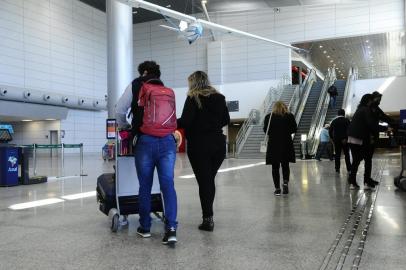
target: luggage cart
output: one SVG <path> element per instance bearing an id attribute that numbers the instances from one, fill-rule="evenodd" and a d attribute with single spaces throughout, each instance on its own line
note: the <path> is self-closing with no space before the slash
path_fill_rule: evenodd
<path id="1" fill-rule="evenodd" d="M 98 181 L 97 194 L 97 199 L 100 204 L 100 210 L 107 215 L 110 221 L 112 232 L 117 232 L 120 226 L 125 226 L 128 222 L 128 215 L 139 213 L 139 202 L 138 198 L 139 190 L 139 183 L 135 164 L 134 155 L 131 153 L 122 154 L 121 148 L 122 142 L 119 134 L 116 130 L 115 149 L 115 170 L 114 174 L 104 174 L 99 177 L 108 177 L 112 188 L 116 187 L 113 192 L 115 197 L 113 201 L 107 201 L 103 199 L 103 195 L 106 196 L 99 186 L 99 179 Z M 151 212 L 162 221 L 164 221 L 164 215 L 162 195 L 161 192 L 157 172 L 155 169 L 151 193 Z"/>

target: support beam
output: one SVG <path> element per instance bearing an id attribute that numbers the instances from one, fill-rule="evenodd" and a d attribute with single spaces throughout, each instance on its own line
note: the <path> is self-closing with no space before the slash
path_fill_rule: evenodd
<path id="1" fill-rule="evenodd" d="M 119 98 L 126 88 L 131 82 L 133 78 L 133 35 L 132 12 L 132 7 L 117 0 L 107 0 L 106 3 L 107 23 L 108 31 L 108 75 L 108 99 L 107 103 L 108 109 L 108 118 L 115 118 L 115 106 Z"/>

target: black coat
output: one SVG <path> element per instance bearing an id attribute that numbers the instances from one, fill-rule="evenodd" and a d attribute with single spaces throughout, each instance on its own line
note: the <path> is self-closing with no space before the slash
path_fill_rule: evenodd
<path id="1" fill-rule="evenodd" d="M 379 126 L 370 108 L 366 106 L 359 106 L 354 114 L 348 129 L 348 136 L 363 140 L 365 143 L 369 143 L 371 139 L 375 134 L 379 132 Z"/>
<path id="2" fill-rule="evenodd" d="M 347 135 L 349 124 L 350 126 L 350 121 L 346 118 L 343 116 L 338 116 L 331 122 L 329 132 L 330 138 L 331 138 L 335 141 L 340 141 L 344 139 L 347 139 Z"/>
<path id="3" fill-rule="evenodd" d="M 204 140 L 212 140 L 219 141 L 216 139 L 220 138 L 224 141 L 224 137 L 222 128 L 230 123 L 230 118 L 228 109 L 226 105 L 225 97 L 221 94 L 213 94 L 207 97 L 203 96 L 199 96 L 202 104 L 202 108 L 199 108 L 196 102 L 193 98 L 187 97 L 184 106 L 181 117 L 177 122 L 178 128 L 184 128 L 188 145 L 193 144 L 200 144 Z"/>
<path id="4" fill-rule="evenodd" d="M 292 134 L 296 132 L 297 126 L 294 116 L 290 113 L 283 115 L 272 114 L 270 125 L 268 133 L 269 139 L 267 148 L 266 159 L 266 164 L 271 164 L 281 162 L 295 162 L 295 155 L 292 138 Z M 269 120 L 270 114 L 265 117 L 263 130 L 266 132 Z"/>

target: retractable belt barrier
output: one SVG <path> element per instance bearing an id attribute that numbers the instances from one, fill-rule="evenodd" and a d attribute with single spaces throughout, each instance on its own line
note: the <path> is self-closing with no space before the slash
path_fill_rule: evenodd
<path id="1" fill-rule="evenodd" d="M 62 155 L 62 177 L 65 176 L 64 159 L 66 158 L 64 157 L 65 151 L 63 150 L 68 149 L 79 148 L 80 150 L 80 176 L 86 176 L 83 171 L 83 143 L 77 144 L 67 144 L 61 143 L 63 144 L 39 144 L 25 145 L 21 147 L 24 147 L 33 149 L 34 174 L 36 177 L 37 173 L 37 150 L 40 149 L 61 149 Z"/>

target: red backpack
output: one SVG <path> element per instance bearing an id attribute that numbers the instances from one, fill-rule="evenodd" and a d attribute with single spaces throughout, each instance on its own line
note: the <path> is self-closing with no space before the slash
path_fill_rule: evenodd
<path id="1" fill-rule="evenodd" d="M 140 131 L 145 134 L 159 137 L 163 137 L 172 133 L 176 130 L 177 126 L 176 109 L 175 96 L 173 90 L 162 85 L 146 83 L 142 85 L 139 95 L 138 105 L 144 108 L 143 122 Z"/>

